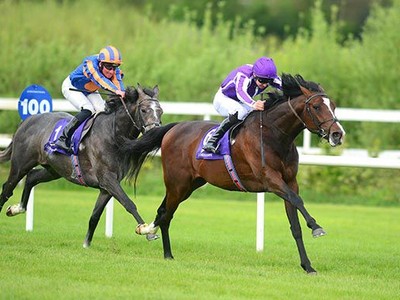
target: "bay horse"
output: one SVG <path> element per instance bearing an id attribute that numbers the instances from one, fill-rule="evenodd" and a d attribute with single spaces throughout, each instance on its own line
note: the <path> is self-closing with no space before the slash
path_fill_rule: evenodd
<path id="1" fill-rule="evenodd" d="M 140 133 L 144 134 L 150 129 L 161 125 L 161 118 L 163 111 L 158 100 L 159 90 L 156 85 L 153 89 L 143 88 L 138 84 L 138 88 L 128 87 L 123 100 L 117 95 L 111 95 L 106 103 L 106 111 L 98 114 L 93 121 L 92 127 L 83 139 L 79 147 L 78 158 L 79 168 L 74 167 L 71 161 L 71 157 L 56 152 L 48 153 L 44 148 L 56 124 L 63 118 L 70 120 L 73 116 L 63 112 L 39 114 L 31 116 L 21 123 L 14 135 L 11 142 L 5 150 L 0 152 L 0 162 L 11 161 L 9 175 L 2 187 L 2 191 L 0 195 L 0 211 L 7 200 L 11 197 L 18 182 L 26 175 L 24 187 L 20 203 L 8 207 L 6 214 L 10 217 L 25 212 L 32 188 L 40 183 L 52 181 L 63 177 L 72 183 L 84 185 L 101 190 L 99 194 L 89 221 L 88 229 L 83 246 L 89 247 L 100 218 L 108 201 L 113 197 L 136 219 L 139 228 L 147 226 L 138 212 L 135 204 L 124 191 L 120 184 L 131 166 L 131 153 L 121 151 L 118 146 L 123 138 L 136 139 Z M 75 176 L 78 171 L 82 174 L 82 179 Z M 40 164 L 43 168 L 35 169 Z"/>
<path id="2" fill-rule="evenodd" d="M 283 199 L 292 235 L 296 243 L 300 258 L 301 267 L 308 273 L 316 273 L 307 255 L 302 237 L 302 232 L 298 216 L 298 210 L 304 218 L 314 237 L 326 235 L 324 230 L 308 212 L 299 193 L 299 189 L 296 177 L 298 171 L 299 157 L 294 140 L 305 128 L 327 140 L 332 147 L 342 144 L 345 132 L 335 115 L 335 105 L 319 84 L 305 80 L 299 75 L 282 74 L 283 92 L 268 93 L 264 111 L 254 111 L 248 115 L 237 132 L 231 147 L 232 160 L 238 176 L 245 189 L 250 192 L 271 192 Z M 127 141 L 123 147 L 134 153 L 137 161 L 129 176 L 136 180 L 143 162 L 161 147 L 161 156 L 166 194 L 159 208 L 154 222 L 149 225 L 151 233 L 161 228 L 164 253 L 165 258 L 172 259 L 169 231 L 170 223 L 179 204 L 190 196 L 192 192 L 207 182 L 224 190 L 240 191 L 228 173 L 223 160 L 197 160 L 195 154 L 205 133 L 216 124 L 209 121 L 189 121 L 191 122 L 174 123 L 153 129 L 146 135 L 134 141 Z"/>

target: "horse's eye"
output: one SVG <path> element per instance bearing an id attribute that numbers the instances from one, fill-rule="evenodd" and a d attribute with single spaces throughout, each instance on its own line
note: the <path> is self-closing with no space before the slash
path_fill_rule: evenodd
<path id="1" fill-rule="evenodd" d="M 320 109 L 320 105 L 313 105 L 313 108 L 318 111 Z"/>
<path id="2" fill-rule="evenodd" d="M 146 113 L 148 111 L 144 108 L 142 108 L 141 111 L 141 113 Z"/>

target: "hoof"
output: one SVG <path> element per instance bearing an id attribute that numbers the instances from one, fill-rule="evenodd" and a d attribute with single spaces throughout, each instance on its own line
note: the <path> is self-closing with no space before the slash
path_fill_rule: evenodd
<path id="1" fill-rule="evenodd" d="M 314 230 L 313 230 L 312 234 L 314 238 L 320 237 L 326 235 L 327 233 L 322 229 L 324 228 L 318 228 Z"/>
<path id="2" fill-rule="evenodd" d="M 159 239 L 160 236 L 159 235 L 150 233 L 151 234 L 147 234 L 146 236 L 146 239 L 149 241 L 153 241 Z"/>
<path id="3" fill-rule="evenodd" d="M 155 235 L 159 227 L 158 226 L 154 226 L 154 223 L 152 223 L 149 225 L 145 223 L 143 224 L 138 224 L 135 230 L 136 234 L 142 235 L 146 235 L 151 234 Z"/>
<path id="4" fill-rule="evenodd" d="M 144 235 L 148 233 L 148 224 L 144 223 L 145 224 L 138 224 L 135 230 L 135 233 L 139 235 Z"/>
<path id="5" fill-rule="evenodd" d="M 305 272 L 306 270 L 307 275 L 317 275 L 317 271 L 310 265 L 306 265 L 308 266 L 301 264 L 301 268 L 302 267 Z"/>
<path id="6" fill-rule="evenodd" d="M 11 208 L 11 206 L 8 206 L 6 211 L 6 215 L 9 217 L 13 216 Z"/>
<path id="7" fill-rule="evenodd" d="M 317 271 L 314 270 L 312 271 L 307 272 L 307 275 L 314 276 L 318 275 L 317 274 Z"/>
<path id="8" fill-rule="evenodd" d="M 86 249 L 90 248 L 90 243 L 86 242 L 83 243 L 83 248 Z"/>
<path id="9" fill-rule="evenodd" d="M 6 211 L 6 215 L 9 217 L 15 216 L 22 213 L 25 213 L 25 209 L 23 209 L 19 204 L 15 204 L 17 205 L 8 206 Z"/>

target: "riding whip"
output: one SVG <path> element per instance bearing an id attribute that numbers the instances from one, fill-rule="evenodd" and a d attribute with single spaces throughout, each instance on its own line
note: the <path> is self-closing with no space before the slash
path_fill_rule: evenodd
<path id="1" fill-rule="evenodd" d="M 112 96 L 116 95 L 116 94 L 110 91 L 111 92 L 98 92 L 98 91 L 96 92 L 102 95 Z M 83 92 L 87 92 L 86 90 L 71 88 L 69 88 L 70 91 Z"/>

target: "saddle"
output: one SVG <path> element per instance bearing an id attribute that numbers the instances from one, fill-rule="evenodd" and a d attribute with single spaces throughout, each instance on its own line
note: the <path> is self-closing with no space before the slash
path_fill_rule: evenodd
<path id="1" fill-rule="evenodd" d="M 92 127 L 97 114 L 94 114 L 89 117 L 76 129 L 71 138 L 71 146 L 73 153 L 71 154 L 62 149 L 58 148 L 54 145 L 55 142 L 63 132 L 64 127 L 68 124 L 69 120 L 67 119 L 62 119 L 57 122 L 52 131 L 49 138 L 48 142 L 44 146 L 45 151 L 50 154 L 55 153 L 59 153 L 68 156 L 70 156 L 73 169 L 71 176 L 71 178 L 76 179 L 82 185 L 88 187 L 83 177 L 79 163 L 78 155 L 79 149 L 79 145 Z"/>
<path id="2" fill-rule="evenodd" d="M 219 141 L 218 146 L 219 153 L 214 153 L 205 151 L 201 148 L 206 144 L 208 140 L 216 130 L 219 126 L 217 125 L 208 130 L 203 137 L 200 142 L 197 149 L 196 154 L 196 159 L 201 160 L 199 159 L 210 160 L 222 160 L 224 155 L 230 155 L 231 151 L 230 146 L 234 144 L 235 140 L 234 140 L 241 127 L 243 121 L 240 121 L 229 129 Z"/>
<path id="3" fill-rule="evenodd" d="M 200 141 L 196 153 L 196 159 L 201 160 L 224 160 L 226 168 L 232 180 L 239 190 L 246 192 L 247 191 L 241 182 L 237 173 L 234 166 L 231 156 L 231 146 L 236 141 L 234 140 L 242 125 L 243 121 L 241 121 L 228 130 L 220 140 L 218 144 L 219 153 L 213 153 L 204 151 L 203 147 L 214 132 L 218 127 L 217 125 L 208 130 Z"/>
<path id="4" fill-rule="evenodd" d="M 71 147 L 73 151 L 73 155 L 78 155 L 79 149 L 79 145 L 91 128 L 97 115 L 98 114 L 94 114 L 89 117 L 76 129 L 71 138 Z M 71 154 L 66 152 L 62 149 L 55 147 L 54 143 L 59 137 L 62 133 L 65 126 L 68 124 L 69 120 L 67 119 L 60 119 L 56 124 L 53 130 L 50 135 L 48 142 L 44 145 L 44 150 L 49 153 L 58 153 L 70 156 Z"/>

